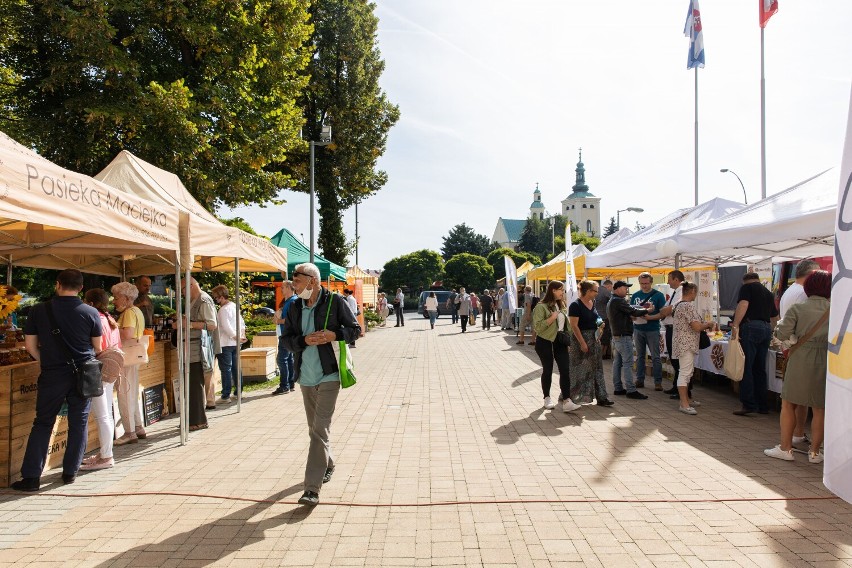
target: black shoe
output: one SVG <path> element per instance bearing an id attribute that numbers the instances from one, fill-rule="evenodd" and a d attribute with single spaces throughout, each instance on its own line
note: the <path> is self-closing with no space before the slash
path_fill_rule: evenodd
<path id="1" fill-rule="evenodd" d="M 271 392 L 272 395 L 278 395 L 283 394 L 289 392 L 288 389 L 282 389 L 278 388 Z"/>
<path id="2" fill-rule="evenodd" d="M 678 393 L 677 387 L 673 387 L 669 389 L 664 391 L 663 390 L 664 394 L 673 395 L 677 395 Z"/>
<path id="3" fill-rule="evenodd" d="M 637 391 L 627 393 L 627 398 L 635 399 L 640 400 L 644 400 L 648 398 L 648 396 L 641 393 Z"/>
<path id="4" fill-rule="evenodd" d="M 734 411 L 733 412 L 734 415 L 741 416 L 747 416 L 755 413 L 754 412 L 754 411 L 746 409 L 747 408 L 741 408 L 741 409 Z"/>
<path id="5" fill-rule="evenodd" d="M 613 393 L 613 394 L 618 396 L 622 396 L 627 394 L 627 391 L 623 389 L 619 390 L 615 390 Z"/>
<path id="6" fill-rule="evenodd" d="M 671 394 L 669 395 L 670 399 L 675 400 L 679 399 L 680 397 L 680 395 L 676 393 L 675 394 Z"/>
<path id="7" fill-rule="evenodd" d="M 39 490 L 40 484 L 40 478 L 22 478 L 22 479 L 11 484 L 11 488 L 18 491 L 29 492 L 35 492 Z"/>
<path id="8" fill-rule="evenodd" d="M 216 406 L 214 405 L 206 405 L 205 408 L 205 410 L 212 410 L 216 409 Z"/>
<path id="9" fill-rule="evenodd" d="M 607 399 L 603 399 L 603 400 L 596 401 L 598 406 L 607 407 L 613 406 L 615 404 L 614 402 Z"/>
<path id="10" fill-rule="evenodd" d="M 638 388 L 644 388 L 645 386 L 644 381 L 638 382 L 638 380 L 635 384 L 635 387 Z"/>
<path id="11" fill-rule="evenodd" d="M 335 469 L 333 465 L 332 467 L 327 468 L 325 473 L 323 477 L 323 484 L 327 483 L 331 480 L 333 473 Z"/>
<path id="12" fill-rule="evenodd" d="M 319 504 L 319 497 L 318 493 L 311 491 L 305 491 L 298 501 L 299 504 L 308 506 L 313 507 Z"/>
<path id="13" fill-rule="evenodd" d="M 76 480 L 76 474 L 72 474 L 64 473 L 62 475 L 62 480 L 64 484 L 71 484 L 75 482 Z"/>

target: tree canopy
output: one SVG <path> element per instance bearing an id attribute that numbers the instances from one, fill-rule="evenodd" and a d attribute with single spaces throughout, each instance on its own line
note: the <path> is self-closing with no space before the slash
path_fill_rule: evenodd
<path id="1" fill-rule="evenodd" d="M 461 253 L 467 253 L 479 256 L 486 256 L 490 251 L 494 249 L 494 246 L 486 236 L 477 233 L 470 227 L 462 223 L 451 228 L 447 236 L 443 237 L 443 244 L 441 253 L 445 261 L 449 260 L 454 256 Z"/>
<path id="2" fill-rule="evenodd" d="M 504 256 L 509 256 L 515 264 L 516 268 L 523 264 L 524 262 L 529 261 L 536 265 L 541 264 L 541 259 L 537 256 L 531 253 L 522 252 L 518 252 L 508 248 L 500 248 L 492 251 L 487 255 L 486 260 L 492 268 L 494 273 L 494 279 L 498 280 L 505 277 L 505 267 Z"/>
<path id="3" fill-rule="evenodd" d="M 532 217 L 526 220 L 519 242 L 517 249 L 522 252 L 531 253 L 540 257 L 552 256 L 552 237 L 555 233 L 555 228 L 553 234 L 548 223 L 535 217 Z"/>
<path id="4" fill-rule="evenodd" d="M 495 281 L 493 269 L 485 257 L 467 253 L 460 253 L 453 256 L 444 266 L 444 275 L 445 285 L 453 288 L 464 287 L 469 291 L 479 291 L 493 287 Z"/>
<path id="5" fill-rule="evenodd" d="M 303 110 L 306 140 L 318 142 L 324 122 L 332 127 L 332 144 L 315 147 L 315 188 L 318 199 L 320 217 L 318 243 L 324 257 L 338 264 L 346 265 L 348 256 L 354 248 L 354 241 L 347 242 L 342 225 L 342 215 L 345 210 L 379 191 L 387 181 L 387 173 L 376 168 L 378 159 L 384 154 L 389 130 L 399 119 L 399 108 L 390 102 L 378 83 L 385 66 L 376 42 L 378 19 L 374 14 L 375 4 L 366 0 L 325 0 L 311 3 L 309 10 L 314 29 L 308 45 L 312 57 L 303 74 L 310 82 L 297 103 Z M 293 188 L 299 191 L 309 192 L 309 154 L 305 147 L 299 156 L 293 156 L 290 172 L 297 181 Z"/>
<path id="6" fill-rule="evenodd" d="M 401 288 L 410 290 L 421 290 L 428 289 L 434 281 L 439 280 L 443 273 L 444 263 L 439 253 L 427 249 L 423 249 L 390 260 L 384 265 L 384 269 L 380 277 L 380 285 L 382 289 L 392 291 Z"/>
<path id="7" fill-rule="evenodd" d="M 308 20 L 308 0 L 258 0 L 250 3 L 198 0 L 192 3 L 122 0 L 115 2 L 72 2 L 65 0 L 23 0 L 0 3 L 0 19 L 3 23 L 0 56 L 0 76 L 7 82 L 0 92 L 0 128 L 62 166 L 91 175 L 103 168 L 120 150 L 127 150 L 179 176 L 195 198 L 212 212 L 220 204 L 268 203 L 293 182 L 282 166 L 294 148 L 305 146 L 298 134 L 304 117 L 296 99 L 307 84 L 306 68 L 312 52 L 306 47 L 312 28 Z"/>
<path id="8" fill-rule="evenodd" d="M 602 237 L 605 238 L 619 231 L 615 216 L 611 217 L 609 222 L 607 226 L 604 230 Z"/>

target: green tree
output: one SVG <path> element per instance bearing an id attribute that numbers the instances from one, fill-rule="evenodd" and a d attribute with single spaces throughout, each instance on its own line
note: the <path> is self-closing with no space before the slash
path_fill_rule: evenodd
<path id="1" fill-rule="evenodd" d="M 615 233 L 619 230 L 616 221 L 615 217 L 611 217 L 610 221 L 606 228 L 604 229 L 603 238 L 605 238 Z"/>
<path id="2" fill-rule="evenodd" d="M 241 217 L 235 217 L 230 219 L 220 218 L 219 217 L 219 221 L 226 225 L 237 228 L 243 231 L 252 235 L 258 236 L 262 236 L 268 240 L 268 238 L 262 235 L 258 235 L 253 228 L 246 220 Z"/>
<path id="3" fill-rule="evenodd" d="M 504 256 L 509 256 L 514 262 L 516 267 L 518 267 L 528 260 L 537 265 L 541 264 L 541 259 L 537 256 L 531 253 L 522 252 L 518 252 L 508 248 L 501 248 L 491 251 L 486 258 L 489 264 L 492 268 L 494 272 L 494 279 L 498 280 L 505 277 L 505 267 Z"/>
<path id="4" fill-rule="evenodd" d="M 0 77 L 13 83 L 0 88 L 0 128 L 62 166 L 91 175 L 103 168 L 121 150 L 127 150 L 179 176 L 197 200 L 213 212 L 218 204 L 267 203 L 292 182 L 281 166 L 294 148 L 305 146 L 298 133 L 304 119 L 295 99 L 308 82 L 304 70 L 311 56 L 306 44 L 312 29 L 308 21 L 307 0 L 258 0 L 251 2 L 200 0 L 191 2 L 137 0 L 97 1 L 43 0 L 1 1 Z"/>
<path id="5" fill-rule="evenodd" d="M 546 222 L 534 217 L 527 219 L 517 247 L 519 251 L 531 253 L 543 258 L 551 255 L 552 245 L 551 239 L 553 234 L 550 227 Z"/>
<path id="6" fill-rule="evenodd" d="M 480 256 L 486 256 L 490 251 L 494 249 L 494 246 L 486 236 L 477 233 L 470 227 L 462 223 L 451 228 L 447 236 L 442 238 L 443 242 L 441 253 L 445 261 L 449 260 L 454 256 L 461 253 L 467 253 Z"/>
<path id="7" fill-rule="evenodd" d="M 380 285 L 383 290 L 394 291 L 398 288 L 408 289 L 410 291 L 428 289 L 434 281 L 440 279 L 444 268 L 444 264 L 440 254 L 434 251 L 423 249 L 392 259 L 385 264 L 384 269 L 380 277 Z"/>
<path id="8" fill-rule="evenodd" d="M 469 291 L 478 291 L 492 287 L 494 283 L 494 270 L 485 257 L 467 253 L 460 253 L 453 256 L 446 264 L 444 268 L 445 277 L 445 284 L 453 288 L 464 287 Z"/>
<path id="9" fill-rule="evenodd" d="M 347 242 L 342 225 L 342 215 L 345 210 L 379 191 L 387 183 L 387 173 L 376 168 L 378 159 L 384 154 L 389 130 L 399 119 L 399 108 L 390 102 L 378 83 L 385 66 L 376 42 L 378 19 L 374 14 L 375 4 L 366 0 L 324 0 L 311 2 L 309 10 L 314 28 L 308 47 L 312 57 L 304 74 L 310 81 L 299 100 L 305 121 L 304 134 L 306 140 L 319 141 L 323 123 L 332 126 L 332 144 L 315 147 L 315 183 L 320 217 L 318 243 L 324 258 L 345 266 L 354 246 L 354 241 Z M 285 165 L 297 181 L 292 190 L 309 192 L 309 153 L 306 146 Z"/>

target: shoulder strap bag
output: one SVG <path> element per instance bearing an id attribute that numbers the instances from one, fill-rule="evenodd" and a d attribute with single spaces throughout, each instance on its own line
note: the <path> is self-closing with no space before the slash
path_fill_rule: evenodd
<path id="1" fill-rule="evenodd" d="M 65 354 L 68 359 L 68 363 L 72 368 L 77 381 L 77 393 L 84 398 L 100 397 L 103 393 L 102 376 L 102 362 L 93 357 L 80 363 L 75 362 L 72 353 L 66 342 L 56 321 L 52 306 L 52 302 L 48 300 L 45 304 L 52 329 L 51 333 L 56 343 Z"/>
<path id="2" fill-rule="evenodd" d="M 354 361 L 352 357 L 351 350 L 345 340 L 336 340 L 331 342 L 338 364 L 341 388 L 348 388 L 356 384 L 356 379 L 354 365 Z M 328 321 L 331 308 L 334 298 L 334 294 L 328 293 L 328 306 L 323 330 L 328 330 Z"/>
<path id="3" fill-rule="evenodd" d="M 827 320 L 831 311 L 827 308 L 826 310 L 817 323 L 808 330 L 808 332 L 787 350 L 781 364 L 782 377 L 782 381 L 786 373 L 787 364 L 793 354 L 798 348 L 809 340 L 814 334 Z"/>

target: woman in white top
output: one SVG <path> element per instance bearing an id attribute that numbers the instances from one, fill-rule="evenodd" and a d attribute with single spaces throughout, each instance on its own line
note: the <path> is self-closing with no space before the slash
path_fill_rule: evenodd
<path id="1" fill-rule="evenodd" d="M 404 295 L 400 287 L 397 291 L 394 302 L 396 317 L 397 322 L 395 327 L 404 326 Z"/>
<path id="2" fill-rule="evenodd" d="M 221 375 L 222 387 L 220 402 L 226 403 L 230 401 L 231 391 L 236 395 L 239 389 L 239 379 L 236 375 L 236 354 L 240 344 L 245 340 L 245 322 L 239 313 L 239 333 L 237 329 L 237 314 L 236 304 L 229 300 L 229 289 L 223 285 L 218 285 L 211 290 L 211 296 L 214 302 L 220 306 L 217 315 L 217 328 L 222 352 L 216 355 Z"/>
<path id="3" fill-rule="evenodd" d="M 438 314 L 438 301 L 435 292 L 430 292 L 430 293 L 425 302 L 424 309 L 427 313 L 429 317 L 430 321 L 431 329 L 434 329 L 435 322 Z"/>

